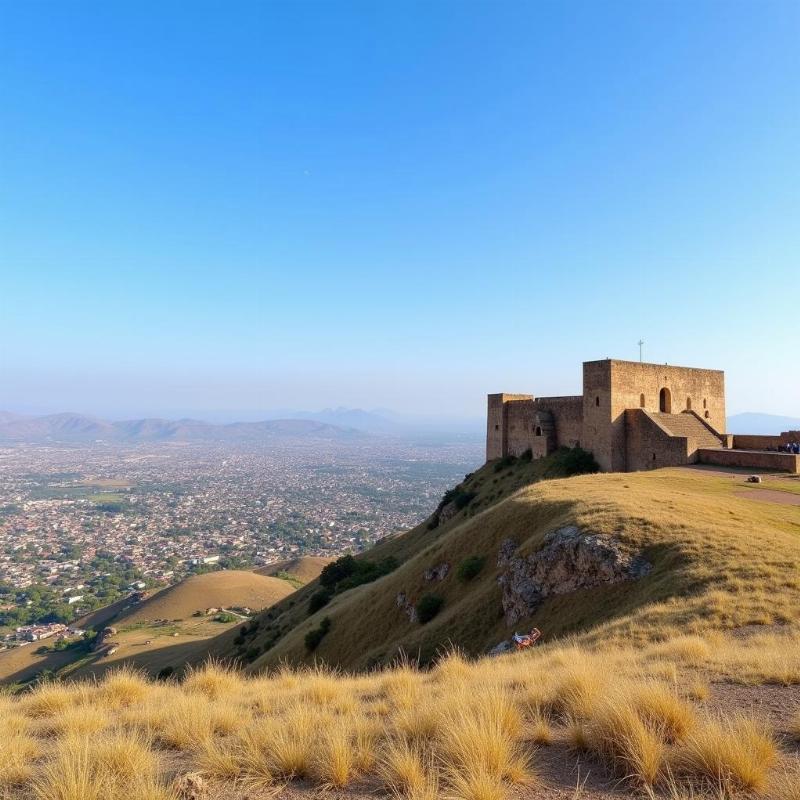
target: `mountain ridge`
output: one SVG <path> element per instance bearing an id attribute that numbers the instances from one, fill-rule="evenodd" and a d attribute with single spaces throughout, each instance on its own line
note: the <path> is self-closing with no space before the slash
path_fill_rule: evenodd
<path id="1" fill-rule="evenodd" d="M 216 424 L 189 418 L 174 420 L 153 418 L 113 421 L 73 412 L 36 416 L 15 415 L 8 412 L 0 412 L 0 443 L 27 443 L 60 442 L 79 443 L 102 442 L 130 443 L 175 441 L 238 442 L 268 440 L 283 438 L 315 438 L 331 440 L 356 439 L 368 436 L 364 431 L 313 420 L 284 419 Z"/>

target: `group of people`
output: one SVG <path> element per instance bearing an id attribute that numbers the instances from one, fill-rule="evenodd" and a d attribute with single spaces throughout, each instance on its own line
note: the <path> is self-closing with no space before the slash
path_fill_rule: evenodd
<path id="1" fill-rule="evenodd" d="M 776 448 L 778 452 L 783 452 L 793 454 L 800 455 L 800 442 L 792 442 L 780 446 Z"/>
<path id="2" fill-rule="evenodd" d="M 782 452 L 791 454 L 800 455 L 800 442 L 791 442 L 784 445 L 782 444 L 775 448 L 767 448 L 774 452 Z"/>

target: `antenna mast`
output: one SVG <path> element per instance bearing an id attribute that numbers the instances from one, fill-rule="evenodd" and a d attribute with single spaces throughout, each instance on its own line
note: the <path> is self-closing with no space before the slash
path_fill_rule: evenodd
<path id="1" fill-rule="evenodd" d="M 643 346 L 645 342 L 641 338 L 638 342 L 640 359 L 640 364 L 643 360 Z"/>

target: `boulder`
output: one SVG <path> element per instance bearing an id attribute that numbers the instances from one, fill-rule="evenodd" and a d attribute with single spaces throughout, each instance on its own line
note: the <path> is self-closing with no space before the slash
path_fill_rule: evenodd
<path id="1" fill-rule="evenodd" d="M 498 555 L 498 567 L 503 570 L 497 580 L 502 589 L 502 603 L 507 624 L 511 626 L 521 619 L 531 615 L 547 596 L 570 593 L 577 590 L 642 578 L 650 572 L 652 566 L 639 555 L 631 553 L 614 537 L 581 531 L 577 526 L 566 526 L 552 531 L 545 536 L 542 547 L 534 553 L 524 556 L 515 554 L 518 545 L 511 539 L 503 540 Z"/>
<path id="2" fill-rule="evenodd" d="M 490 649 L 487 654 L 489 656 L 496 656 L 505 654 L 510 652 L 514 649 L 511 640 L 504 640 L 499 643 Z"/>

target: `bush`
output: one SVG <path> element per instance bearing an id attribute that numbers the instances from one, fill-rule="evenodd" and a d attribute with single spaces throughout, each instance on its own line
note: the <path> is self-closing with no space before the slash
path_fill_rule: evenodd
<path id="1" fill-rule="evenodd" d="M 495 464 L 494 469 L 495 472 L 499 472 L 507 468 L 513 466 L 517 462 L 517 458 L 511 455 L 507 455 L 498 460 Z"/>
<path id="2" fill-rule="evenodd" d="M 481 556 L 470 556 L 462 561 L 459 565 L 457 571 L 457 576 L 460 581 L 465 582 L 470 581 L 478 575 L 484 567 L 486 559 Z"/>
<path id="3" fill-rule="evenodd" d="M 307 650 L 314 652 L 331 628 L 331 621 L 329 617 L 325 617 L 317 628 L 310 630 L 306 635 L 304 641 Z"/>
<path id="4" fill-rule="evenodd" d="M 558 475 L 562 475 L 568 477 L 576 475 L 596 473 L 601 470 L 592 453 L 577 447 L 573 448 L 561 447 L 552 455 L 552 463 L 553 471 Z"/>
<path id="5" fill-rule="evenodd" d="M 221 623 L 229 623 L 234 622 L 238 620 L 237 616 L 228 612 L 221 612 L 214 617 L 214 620 Z"/>
<path id="6" fill-rule="evenodd" d="M 357 568 L 357 563 L 355 559 L 352 555 L 345 555 L 332 562 L 324 567 L 320 574 L 319 579 L 320 584 L 325 587 L 334 590 L 338 583 L 354 574 Z"/>
<path id="7" fill-rule="evenodd" d="M 325 567 L 320 574 L 320 583 L 332 594 L 339 593 L 356 586 L 371 582 L 393 571 L 398 565 L 398 561 L 392 557 L 387 558 L 379 562 L 375 562 L 365 559 L 357 560 L 351 555 L 345 555 Z"/>
<path id="8" fill-rule="evenodd" d="M 365 560 L 357 562 L 358 568 L 354 574 L 342 581 L 338 583 L 336 589 L 337 593 L 364 584 L 372 582 L 385 575 L 393 571 L 398 567 L 399 563 L 394 557 L 389 557 L 379 562 L 373 562 Z"/>
<path id="9" fill-rule="evenodd" d="M 311 615 L 318 611 L 330 602 L 332 595 L 331 590 L 322 588 L 314 594 L 311 597 L 309 601 L 308 612 Z"/>
<path id="10" fill-rule="evenodd" d="M 421 624 L 425 624 L 433 619 L 439 612 L 444 604 L 444 599 L 439 595 L 426 594 L 417 602 L 416 609 L 417 619 Z"/>

